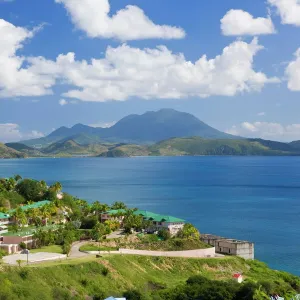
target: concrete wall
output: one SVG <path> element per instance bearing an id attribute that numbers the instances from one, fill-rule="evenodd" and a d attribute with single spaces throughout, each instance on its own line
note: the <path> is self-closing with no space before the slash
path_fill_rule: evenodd
<path id="1" fill-rule="evenodd" d="M 229 240 L 223 239 L 225 240 L 218 240 L 215 242 L 216 252 L 225 254 L 234 255 L 242 257 L 246 259 L 254 259 L 254 244 L 249 242 L 246 242 Z"/>
<path id="2" fill-rule="evenodd" d="M 121 249 L 119 250 L 120 254 L 135 255 L 153 256 L 170 257 L 179 257 L 198 258 L 211 257 L 215 257 L 215 248 L 213 247 L 214 248 L 200 249 L 196 250 L 180 251 L 155 251 L 141 250 L 125 249 Z"/>

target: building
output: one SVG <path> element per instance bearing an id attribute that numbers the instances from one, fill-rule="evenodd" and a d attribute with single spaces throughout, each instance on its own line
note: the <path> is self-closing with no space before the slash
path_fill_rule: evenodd
<path id="1" fill-rule="evenodd" d="M 101 222 L 104 222 L 108 220 L 111 220 L 120 222 L 120 224 L 122 223 L 126 213 L 126 210 L 122 209 L 117 209 L 119 210 L 110 210 L 105 212 L 101 214 Z"/>
<path id="2" fill-rule="evenodd" d="M 11 217 L 10 215 L 6 213 L 1 213 L 0 211 L 0 224 L 3 225 L 7 225 L 11 224 Z"/>
<path id="3" fill-rule="evenodd" d="M 104 299 L 107 300 L 126 300 L 126 298 L 116 298 L 111 296 L 111 297 Z"/>
<path id="4" fill-rule="evenodd" d="M 206 243 L 215 247 L 217 253 L 232 255 L 238 256 L 247 259 L 254 259 L 254 243 L 247 241 L 233 239 L 227 238 L 222 237 L 209 234 L 202 234 L 201 236 L 201 240 Z"/>
<path id="5" fill-rule="evenodd" d="M 132 213 L 136 215 L 142 216 L 144 220 L 151 221 L 151 225 L 146 231 L 150 232 L 154 232 L 163 229 L 167 229 L 173 236 L 177 234 L 183 227 L 185 223 L 185 220 L 170 216 L 164 215 L 160 215 L 149 211 L 141 210 L 137 210 Z M 108 220 L 113 220 L 118 221 L 122 224 L 127 210 L 121 209 L 117 210 L 110 210 L 101 214 L 101 222 L 104 222 Z"/>
<path id="6" fill-rule="evenodd" d="M 150 231 L 157 231 L 163 229 L 167 229 L 170 233 L 173 236 L 177 234 L 181 229 L 183 229 L 185 222 L 185 220 L 170 216 L 157 214 L 148 211 L 138 210 L 134 212 L 135 215 L 139 215 L 143 217 L 144 219 L 152 222 L 152 226 L 147 230 Z"/>
<path id="7" fill-rule="evenodd" d="M 237 281 L 238 283 L 242 283 L 243 282 L 243 278 L 242 274 L 238 273 L 236 273 L 233 275 L 233 279 Z"/>

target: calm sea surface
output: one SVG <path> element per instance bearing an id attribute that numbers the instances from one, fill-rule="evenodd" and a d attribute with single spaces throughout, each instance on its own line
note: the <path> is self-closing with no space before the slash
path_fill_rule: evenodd
<path id="1" fill-rule="evenodd" d="M 16 174 L 37 179 L 45 179 L 49 184 L 59 180 L 63 185 L 64 191 L 90 201 L 98 200 L 104 202 L 124 201 L 130 206 L 134 206 L 159 213 L 177 216 L 195 224 L 202 233 L 210 233 L 254 241 L 256 258 L 269 264 L 272 268 L 285 270 L 300 276 L 300 158 L 295 157 L 153 157 L 105 159 L 97 158 L 39 159 L 11 160 L 0 160 L 0 177 L 6 177 Z"/>

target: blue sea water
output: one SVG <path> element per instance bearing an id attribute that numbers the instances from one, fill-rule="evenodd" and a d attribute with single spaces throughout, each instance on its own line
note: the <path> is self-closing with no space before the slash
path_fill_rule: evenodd
<path id="1" fill-rule="evenodd" d="M 16 174 L 41 180 L 45 180 L 50 184 L 59 180 L 63 185 L 64 191 L 90 201 L 98 200 L 104 202 L 124 201 L 130 206 L 153 211 L 159 213 L 173 215 L 184 219 L 196 225 L 202 233 L 211 233 L 241 239 L 249 240 L 255 242 L 255 252 L 256 258 L 265 262 L 272 268 L 288 271 L 300 276 L 300 157 L 140 157 L 138 158 L 118 158 L 114 159 L 88 158 L 0 160 L 0 177 L 7 177 Z"/>

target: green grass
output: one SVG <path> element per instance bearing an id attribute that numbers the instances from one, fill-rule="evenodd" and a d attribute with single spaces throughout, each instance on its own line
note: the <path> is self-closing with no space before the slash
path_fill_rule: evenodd
<path id="1" fill-rule="evenodd" d="M 0 289 L 4 297 L 6 293 L 11 296 L 6 299 L 85 299 L 85 297 L 94 295 L 102 291 L 106 295 L 121 296 L 123 292 L 129 289 L 138 289 L 146 295 L 150 295 L 154 286 L 173 288 L 184 283 L 192 275 L 202 275 L 209 279 L 226 280 L 231 279 L 234 272 L 242 272 L 247 279 L 258 280 L 266 279 L 276 282 L 284 288 L 288 289 L 294 283 L 299 283 L 299 278 L 286 273 L 268 269 L 265 264 L 255 261 L 248 261 L 235 257 L 203 259 L 170 258 L 115 255 L 106 255 L 101 258 L 90 256 L 78 259 L 69 259 L 53 262 L 47 262 L 40 264 L 18 267 L 10 267 L 2 266 L 3 272 L 0 272 Z M 56 288 L 61 293 L 70 293 L 69 297 L 54 294 Z M 108 268 L 108 273 L 105 277 L 103 270 Z M 146 299 L 155 299 L 150 296 Z"/>
<path id="2" fill-rule="evenodd" d="M 49 245 L 51 246 L 47 246 L 40 248 L 36 249 L 32 249 L 31 248 L 30 253 L 49 252 L 52 253 L 56 253 L 63 254 L 62 247 L 58 245 Z"/>
<path id="3" fill-rule="evenodd" d="M 82 246 L 81 246 L 79 250 L 82 251 L 100 251 L 98 250 L 103 251 L 116 251 L 119 249 L 116 247 L 108 247 L 100 246 L 100 249 L 99 246 L 96 244 L 87 244 Z"/>

